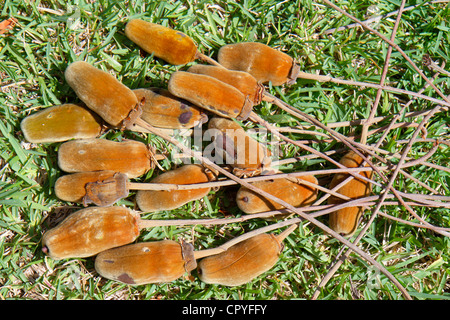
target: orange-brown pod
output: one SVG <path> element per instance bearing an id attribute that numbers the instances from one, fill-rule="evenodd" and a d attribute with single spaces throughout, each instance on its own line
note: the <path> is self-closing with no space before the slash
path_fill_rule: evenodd
<path id="1" fill-rule="evenodd" d="M 214 146 L 217 152 L 221 153 L 224 164 L 230 165 L 236 175 L 241 177 L 246 176 L 253 176 L 269 170 L 271 164 L 270 151 L 264 146 L 253 138 L 236 122 L 232 120 L 219 117 L 213 117 L 208 124 L 208 128 L 212 130 L 218 130 L 222 135 L 218 134 L 214 131 L 210 132 L 213 137 L 214 142 Z"/>
<path id="2" fill-rule="evenodd" d="M 46 108 L 24 118 L 21 123 L 21 129 L 27 141 L 34 143 L 47 143 L 60 142 L 75 139 L 95 138 L 101 134 L 102 126 L 100 118 L 87 109 L 80 105 L 68 103 L 66 104 Z"/>
<path id="3" fill-rule="evenodd" d="M 329 214 L 329 226 L 335 231 L 345 236 L 351 236 L 356 230 L 363 211 L 363 207 L 345 207 Z M 354 177 L 353 179 L 335 191 L 352 199 L 354 199 L 369 196 L 371 192 L 371 184 L 368 182 Z M 363 159 L 353 151 L 349 151 L 340 161 L 341 164 L 349 168 L 359 167 L 362 163 Z M 342 182 L 347 179 L 350 175 L 345 173 L 338 173 L 333 176 L 332 180 L 328 189 L 332 189 Z M 327 202 L 330 204 L 339 204 L 344 203 L 347 201 L 331 195 Z M 369 179 L 372 177 L 372 171 L 365 171 L 358 174 Z M 365 164 L 366 168 L 368 165 L 366 162 Z"/>
<path id="4" fill-rule="evenodd" d="M 290 204 L 295 207 L 298 207 L 310 205 L 317 197 L 317 189 L 314 188 L 301 183 L 302 180 L 316 184 L 318 183 L 317 179 L 311 175 L 310 175 L 297 178 L 298 183 L 289 179 L 274 179 L 252 182 L 251 185 L 260 189 Z M 244 213 L 251 214 L 275 210 L 285 209 L 285 207 L 278 203 L 264 197 L 245 187 L 241 187 L 238 191 L 236 198 L 237 205 Z"/>
<path id="5" fill-rule="evenodd" d="M 207 116 L 203 111 L 203 110 L 193 105 L 187 101 L 173 96 L 168 90 L 157 88 L 143 88 L 133 90 L 139 101 L 143 101 L 141 107 L 142 111 L 141 118 L 151 125 L 161 128 L 175 129 L 186 128 L 191 128 L 208 120 Z"/>
<path id="6" fill-rule="evenodd" d="M 89 108 L 100 116 L 104 121 L 113 126 L 127 126 L 133 123 L 139 115 L 139 103 L 136 96 L 133 91 L 123 84 L 110 74 L 91 65 L 91 64 L 81 61 L 70 63 L 65 72 L 65 78 L 70 87 L 74 90 L 76 94 L 86 105 Z"/>
<path id="7" fill-rule="evenodd" d="M 202 188 L 186 190 L 163 191 L 149 190 L 139 190 L 136 194 L 136 202 L 139 208 L 145 212 L 150 212 L 176 209 L 189 202 L 200 199 L 207 195 L 210 192 L 211 188 Z M 163 173 L 152 179 L 151 183 L 186 184 L 205 183 L 214 180 L 215 176 L 210 170 L 200 165 L 194 164 L 188 164 L 181 167 Z"/>
<path id="8" fill-rule="evenodd" d="M 82 140 L 75 140 L 66 142 L 61 145 L 58 151 L 58 164 L 61 170 L 72 173 L 77 172 L 84 172 L 109 170 L 127 174 L 128 178 L 135 178 L 142 175 L 154 167 L 151 151 L 144 143 L 137 141 L 130 140 L 118 142 L 104 139 L 86 139 Z"/>
<path id="9" fill-rule="evenodd" d="M 243 42 L 239 43 L 226 45 L 220 48 L 218 55 L 218 62 L 226 68 L 233 70 L 238 70 L 250 73 L 256 80 L 262 83 L 272 82 L 272 85 L 277 86 L 286 83 L 291 83 L 296 80 L 299 69 L 292 58 L 288 55 L 272 48 L 264 44 L 255 42 Z"/>
<path id="10" fill-rule="evenodd" d="M 189 101 L 197 106 L 212 112 L 223 117 L 232 118 L 236 118 L 242 120 L 248 118 L 253 106 L 252 101 L 236 88 L 230 85 L 210 76 L 181 71 L 178 71 L 171 74 L 168 85 L 168 90 L 174 95 L 178 97 Z"/>
<path id="11" fill-rule="evenodd" d="M 260 84 L 257 81 L 253 76 L 246 72 L 226 69 L 222 67 L 209 65 L 197 64 L 190 67 L 187 71 L 192 73 L 208 75 L 237 88 L 240 91 L 253 102 L 254 105 L 257 105 L 261 102 L 264 90 L 264 87 Z"/>
<path id="12" fill-rule="evenodd" d="M 82 209 L 71 214 L 59 224 L 45 233 L 42 240 L 43 251 L 54 259 L 79 258 L 92 256 L 98 253 L 111 248 L 131 243 L 139 236 L 139 228 L 137 224 L 137 218 L 128 208 L 115 206 L 106 208 L 98 207 L 93 207 Z"/>
<path id="13" fill-rule="evenodd" d="M 191 38 L 179 31 L 158 24 L 152 23 L 138 19 L 132 19 L 127 24 L 125 28 L 125 33 L 127 37 L 145 51 L 174 65 L 183 65 L 193 61 L 196 59 L 197 47 Z"/>
<path id="14" fill-rule="evenodd" d="M 106 171 L 81 172 L 60 176 L 55 183 L 55 193 L 58 198 L 65 201 L 74 202 L 81 202 L 85 206 L 92 203 L 98 206 L 109 206 L 113 204 L 119 199 L 127 197 L 129 193 L 127 186 L 128 176 L 125 174 L 119 172 L 104 170 Z"/>
<path id="15" fill-rule="evenodd" d="M 171 282 L 181 277 L 187 272 L 191 271 L 187 264 L 185 253 L 182 246 L 177 242 L 170 240 L 162 240 L 164 241 L 147 242 L 132 244 L 117 248 L 107 250 L 98 254 L 95 260 L 95 269 L 102 277 L 113 280 L 132 285 L 139 285 L 152 283 Z"/>
<path id="16" fill-rule="evenodd" d="M 228 286 L 238 286 L 249 282 L 270 269 L 275 265 L 284 246 L 282 242 L 287 235 L 295 229 L 289 228 L 279 235 L 269 234 L 260 234 L 240 242 L 232 246 L 225 251 L 221 253 L 204 258 L 199 261 L 197 269 L 199 277 L 204 283 L 217 284 Z"/>

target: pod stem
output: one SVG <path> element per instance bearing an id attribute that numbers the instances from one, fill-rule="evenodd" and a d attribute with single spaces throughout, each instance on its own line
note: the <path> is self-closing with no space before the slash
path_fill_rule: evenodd
<path id="1" fill-rule="evenodd" d="M 198 59 L 207 63 L 224 68 L 224 67 L 215 60 L 208 56 L 198 51 L 197 51 L 195 55 L 195 59 Z"/>

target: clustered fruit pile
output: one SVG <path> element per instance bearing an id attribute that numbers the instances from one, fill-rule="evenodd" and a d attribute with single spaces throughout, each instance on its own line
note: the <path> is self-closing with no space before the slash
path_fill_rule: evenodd
<path id="1" fill-rule="evenodd" d="M 55 182 L 55 194 L 60 200 L 84 204 L 85 208 L 71 214 L 58 225 L 44 234 L 41 249 L 53 259 L 77 258 L 95 256 L 95 268 L 102 277 L 134 285 L 172 281 L 197 268 L 199 277 L 203 282 L 234 286 L 244 284 L 273 267 L 283 248 L 283 239 L 296 228 L 295 224 L 278 235 L 265 233 L 250 237 L 219 251 L 210 249 L 195 251 L 191 243 L 168 240 L 131 244 L 138 238 L 140 230 L 150 225 L 136 212 L 123 206 L 112 206 L 117 200 L 127 197 L 132 186 L 129 180 L 138 177 L 155 168 L 157 157 L 154 150 L 142 142 L 129 140 L 118 142 L 100 138 L 102 127 L 158 134 L 159 129 L 189 129 L 208 121 L 208 128 L 217 129 L 221 134 L 215 137 L 216 148 L 236 161 L 229 164 L 233 173 L 240 178 L 276 172 L 271 167 L 270 151 L 254 139 L 233 119 L 242 120 L 251 119 L 253 106 L 258 105 L 266 95 L 263 84 L 270 83 L 275 86 L 295 82 L 299 68 L 290 56 L 260 43 L 248 42 L 226 45 L 219 50 L 217 62 L 199 52 L 191 38 L 181 32 L 159 25 L 136 19 L 128 22 L 125 31 L 127 37 L 147 52 L 173 65 L 183 65 L 198 59 L 209 64 L 195 64 L 185 71 L 178 71 L 171 74 L 167 89 L 157 88 L 145 88 L 132 90 L 107 73 L 83 61 L 71 63 L 65 71 L 65 80 L 84 104 L 65 104 L 47 108 L 25 118 L 20 125 L 27 141 L 38 143 L 63 142 L 58 151 L 58 166 L 66 173 Z M 311 205 L 317 196 L 317 179 L 312 175 L 299 178 L 281 178 L 252 182 L 254 186 L 296 207 Z M 176 190 L 139 190 L 136 194 L 136 204 L 142 212 L 150 212 L 175 209 L 189 202 L 200 199 L 210 192 L 210 187 Z M 158 175 L 149 184 L 193 185 L 215 181 L 220 173 L 215 168 L 202 163 L 185 165 Z M 237 193 L 236 203 L 244 213 L 251 214 L 284 208 L 283 206 L 242 186 Z M 348 207 L 331 213 L 329 222 L 332 229 L 347 236 L 354 232 L 362 212 L 360 207 Z M 370 194 L 370 183 L 356 178 L 337 191 L 348 198 L 357 198 Z M 358 167 L 363 161 L 356 153 L 348 152 L 339 163 L 347 167 Z M 335 187 L 350 176 L 345 174 L 335 174 L 330 187 Z M 346 200 L 331 196 L 328 203 L 339 203 Z M 370 178 L 371 172 L 365 172 L 363 177 Z M 257 161 L 249 161 L 250 155 Z"/>

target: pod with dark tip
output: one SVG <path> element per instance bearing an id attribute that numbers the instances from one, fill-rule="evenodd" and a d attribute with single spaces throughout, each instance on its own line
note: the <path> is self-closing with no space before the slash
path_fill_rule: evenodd
<path id="1" fill-rule="evenodd" d="M 329 214 L 329 226 L 335 231 L 345 236 L 351 236 L 356 230 L 363 211 L 363 207 L 345 207 Z M 347 182 L 344 186 L 340 187 L 336 192 L 353 199 L 369 196 L 371 192 L 371 184 L 368 182 L 354 177 L 351 181 Z M 363 160 L 360 156 L 353 151 L 349 151 L 340 161 L 341 164 L 349 168 L 354 168 L 358 167 L 362 164 Z M 350 175 L 346 173 L 338 173 L 333 176 L 329 189 L 332 189 L 347 179 Z M 340 204 L 347 201 L 335 196 L 331 196 L 328 200 L 328 204 Z M 372 171 L 363 171 L 357 174 L 370 179 L 372 176 Z M 364 166 L 369 166 L 366 162 Z"/>
<path id="2" fill-rule="evenodd" d="M 86 105 L 90 109 L 100 116 L 104 121 L 113 126 L 123 126 L 127 127 L 132 124 L 139 116 L 139 102 L 133 91 L 120 82 L 110 74 L 91 65 L 91 64 L 81 61 L 70 63 L 65 72 L 65 78 L 70 87 L 74 90 L 76 94 Z"/>
<path id="3" fill-rule="evenodd" d="M 211 189 L 209 186 L 208 188 L 202 188 L 186 190 L 163 191 L 151 190 L 139 190 L 136 194 L 136 202 L 139 208 L 145 212 L 150 212 L 176 209 L 189 202 L 200 199 L 207 195 Z M 167 171 L 152 179 L 150 183 L 182 184 L 180 185 L 188 184 L 203 183 L 211 181 L 215 179 L 214 174 L 208 169 L 200 165 L 194 164 L 188 164 L 173 170 Z"/>
<path id="4" fill-rule="evenodd" d="M 222 67 L 201 64 L 197 64 L 190 67 L 187 71 L 193 73 L 207 75 L 215 78 L 236 88 L 252 101 L 253 105 L 257 105 L 261 102 L 264 90 L 264 87 L 260 84 L 257 81 L 253 76 L 246 72 L 226 69 Z"/>
<path id="5" fill-rule="evenodd" d="M 139 228 L 137 224 L 137 216 L 130 210 L 124 207 L 115 206 L 106 208 L 96 207 L 92 207 L 80 210 L 71 214 L 54 228 L 45 233 L 42 240 L 43 251 L 53 259 L 80 258 L 92 256 L 98 253 L 111 248 L 131 243 L 139 236 Z"/>
<path id="6" fill-rule="evenodd" d="M 223 285 L 228 286 L 238 286 L 249 282 L 270 269 L 275 265 L 283 248 L 282 242 L 287 235 L 296 228 L 292 226 L 279 235 L 269 234 L 260 234 L 238 243 L 232 246 L 225 251 L 221 253 L 204 258 L 199 261 L 197 269 L 200 280 L 206 283 Z"/>
<path id="7" fill-rule="evenodd" d="M 183 33 L 168 27 L 163 26 L 159 24 L 152 23 L 138 19 L 132 19 L 127 24 L 125 28 L 125 33 L 127 37 L 145 51 L 173 65 L 183 65 L 193 61 L 196 59 L 200 59 L 209 63 L 218 64 L 215 61 L 199 52 L 195 43 L 190 37 Z"/>
<path id="8" fill-rule="evenodd" d="M 102 126 L 100 118 L 87 109 L 80 105 L 67 103 L 69 104 L 65 104 L 46 108 L 24 118 L 21 123 L 21 129 L 26 140 L 33 143 L 49 143 L 60 142 L 75 139 L 95 138 L 101 134 Z"/>
<path id="9" fill-rule="evenodd" d="M 189 101 L 195 105 L 223 117 L 232 118 L 236 118 L 242 120 L 246 119 L 250 114 L 254 103 L 240 91 L 236 88 L 215 78 L 206 75 L 180 71 L 178 71 L 171 74 L 168 85 L 168 90 L 174 95 L 178 97 Z"/>
<path id="10" fill-rule="evenodd" d="M 137 141 L 130 140 L 119 142 L 103 139 L 86 139 L 84 140 L 75 140 L 66 142 L 61 145 L 58 151 L 58 164 L 61 170 L 72 173 L 75 172 L 83 172 L 108 170 L 127 174 L 128 178 L 135 178 L 144 174 L 155 167 L 152 157 L 152 153 L 144 143 Z"/>
<path id="11" fill-rule="evenodd" d="M 264 44 L 255 42 L 243 42 L 239 43 L 226 45 L 220 48 L 218 55 L 218 62 L 227 69 L 243 71 L 251 74 L 258 82 L 265 83 L 271 82 L 275 86 L 281 85 L 285 83 L 291 83 L 295 81 L 299 70 L 298 66 L 290 56 L 280 51 L 274 49 Z"/>
<path id="12" fill-rule="evenodd" d="M 123 173 L 107 170 L 104 171 L 81 172 L 60 176 L 55 183 L 55 193 L 58 198 L 64 201 L 83 203 L 84 207 L 91 203 L 92 203 L 98 206 L 109 206 L 113 204 L 119 199 L 127 197 L 129 193 L 127 181 L 128 181 L 128 176 Z"/>
<path id="13" fill-rule="evenodd" d="M 136 285 L 174 281 L 195 268 L 196 264 L 188 263 L 196 260 L 192 256 L 193 252 L 193 248 L 184 249 L 184 246 L 193 246 L 185 243 L 184 245 L 171 240 L 162 240 L 164 241 L 147 242 L 132 244 L 117 248 L 109 249 L 98 254 L 95 260 L 95 269 L 102 277 L 127 284 Z"/>
<path id="14" fill-rule="evenodd" d="M 141 119 L 156 127 L 172 129 L 191 128 L 208 120 L 207 115 L 199 108 L 187 101 L 176 97 L 167 90 L 158 88 L 150 88 L 146 89 L 137 89 L 133 90 L 139 101 L 142 101 L 141 109 L 142 109 Z"/>
<path id="15" fill-rule="evenodd" d="M 264 180 L 250 183 L 251 185 L 260 189 L 290 204 L 295 207 L 298 207 L 310 205 L 317 197 L 317 189 L 308 185 L 302 184 L 302 181 L 310 182 L 314 184 L 318 184 L 317 179 L 311 175 L 295 178 L 287 178 Z M 243 186 L 238 191 L 236 198 L 237 205 L 244 213 L 251 214 L 269 211 L 285 209 L 285 206 L 266 198 L 255 192 Z"/>
<path id="16" fill-rule="evenodd" d="M 254 139 L 236 122 L 232 120 L 218 117 L 213 117 L 208 124 L 208 128 L 214 130 L 218 130 L 218 133 L 212 132 L 215 150 L 220 153 L 225 164 L 230 165 L 233 169 L 233 173 L 240 177 L 257 175 L 265 171 L 270 170 L 271 161 L 270 152 L 266 147 Z"/>

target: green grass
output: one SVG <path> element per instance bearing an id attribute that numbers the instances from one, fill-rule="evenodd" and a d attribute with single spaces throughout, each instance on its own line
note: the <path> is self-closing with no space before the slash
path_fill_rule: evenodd
<path id="1" fill-rule="evenodd" d="M 193 272 L 194 280 L 180 279 L 170 283 L 132 287 L 103 279 L 95 271 L 92 258 L 55 261 L 42 254 L 40 242 L 43 232 L 79 207 L 56 199 L 53 188 L 57 178 L 63 174 L 57 165 L 56 157 L 59 144 L 28 144 L 20 130 L 20 121 L 26 116 L 49 106 L 79 100 L 63 78 L 64 69 L 73 61 L 84 60 L 112 73 L 130 88 L 157 86 L 165 87 L 171 72 L 186 68 L 171 66 L 149 55 L 142 55 L 136 45 L 126 38 L 123 29 L 129 18 L 139 18 L 169 26 L 184 32 L 193 38 L 201 51 L 215 58 L 220 47 L 226 44 L 244 41 L 258 41 L 284 51 L 296 59 L 304 72 L 327 74 L 339 78 L 379 83 L 388 46 L 374 35 L 359 28 L 336 32 L 332 35 L 319 35 L 322 31 L 354 22 L 318 1 L 160 1 L 136 1 L 131 4 L 120 1 L 3 1 L 0 10 L 0 21 L 13 17 L 19 22 L 8 34 L 0 37 L 0 299 L 278 299 L 310 299 L 341 248 L 341 243 L 310 223 L 304 223 L 288 238 L 279 262 L 269 271 L 248 284 L 232 288 L 201 283 Z M 358 245 L 387 268 L 402 284 L 414 299 L 450 299 L 450 239 L 426 229 L 419 229 L 378 216 Z M 296 84 L 286 87 L 267 87 L 269 91 L 326 124 L 368 117 L 376 95 L 375 89 L 320 83 L 299 79 Z M 403 14 L 396 36 L 396 42 L 420 68 L 423 54 L 429 54 L 438 64 L 449 61 L 450 39 L 448 24 L 449 7 L 444 4 L 422 5 Z M 317 299 L 403 299 L 399 290 L 382 274 L 356 254 L 352 254 L 322 289 Z M 243 233 L 273 223 L 265 220 L 252 220 L 238 224 L 209 227 L 163 227 L 142 231 L 139 241 L 193 239 L 198 249 L 214 246 Z M 170 212 L 144 214 L 143 218 L 160 219 L 220 217 L 241 214 L 231 199 L 236 186 L 210 193 L 209 197 Z M 391 86 L 418 92 L 425 83 L 395 49 L 391 56 L 386 82 Z M 406 171 L 444 195 L 449 196 L 450 176 L 448 172 L 418 165 Z M 264 118 L 280 126 L 309 125 L 264 102 L 254 110 Z M 426 126 L 429 139 L 449 139 L 449 112 L 442 112 L 435 115 Z M 408 100 L 407 96 L 383 93 L 376 116 L 395 115 Z M 419 215 L 437 226 L 450 228 L 448 208 L 413 207 Z M 393 152 L 401 152 L 404 146 L 396 141 L 411 138 L 415 128 L 401 128 L 390 131 L 381 148 Z M 170 144 L 159 138 L 128 132 L 107 132 L 105 137 L 118 140 L 127 138 L 145 141 L 160 149 L 171 149 Z M 338 1 L 337 5 L 363 21 L 371 1 Z M 312 160 L 285 165 L 283 171 L 334 168 L 326 160 Z M 411 193 L 429 193 L 424 187 L 400 175 L 393 185 L 396 189 Z M 448 145 L 443 144 L 429 161 L 448 168 L 450 152 Z M 402 206 L 384 206 L 382 211 L 396 217 L 413 220 Z M 397 10 L 401 2 L 384 0 L 376 2 L 381 14 Z M 417 158 L 432 148 L 432 143 L 414 143 L 409 156 Z M 377 30 L 390 37 L 396 16 L 378 22 Z M 321 152 L 342 148 L 340 143 L 316 142 L 310 145 Z M 308 154 L 296 146 L 284 146 L 282 154 L 286 158 Z M 425 110 L 434 107 L 430 102 L 418 99 L 406 111 Z M 435 83 L 446 95 L 450 94 L 448 77 L 441 75 Z M 339 132 L 349 136 L 361 133 L 361 126 L 335 128 Z M 381 136 L 382 132 L 369 136 L 367 144 L 375 144 Z M 134 206 L 132 192 L 129 198 L 120 201 L 119 205 Z M 307 135 L 288 133 L 289 137 L 296 140 L 309 139 Z M 160 164 L 166 169 L 172 168 L 171 162 L 165 160 Z M 150 181 L 151 172 L 136 181 Z M 389 124 L 389 120 L 374 124 L 375 128 Z M 423 67 L 425 74 L 432 78 L 433 72 Z M 424 93 L 437 98 L 431 88 Z M 375 195 L 383 191 L 377 186 Z M 362 225 L 368 220 L 368 211 Z M 420 122 L 421 117 L 410 120 Z M 319 221 L 327 222 L 326 216 Z"/>

